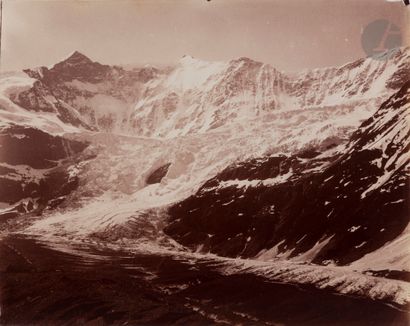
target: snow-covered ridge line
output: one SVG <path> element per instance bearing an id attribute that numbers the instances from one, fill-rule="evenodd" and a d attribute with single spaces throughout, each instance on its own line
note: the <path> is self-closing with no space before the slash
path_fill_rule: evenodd
<path id="1" fill-rule="evenodd" d="M 369 58 L 357 60 L 340 67 L 315 69 L 295 75 L 281 73 L 272 66 L 243 57 L 226 62 L 209 62 L 185 56 L 173 68 L 161 70 L 147 67 L 127 70 L 117 66 L 109 66 L 94 62 L 79 52 L 74 52 L 71 56 L 48 69 L 44 68 L 25 71 L 37 80 L 31 91 L 15 94 L 15 102 L 36 112 L 43 117 L 48 111 L 47 118 L 61 119 L 72 128 L 96 130 L 153 137 L 169 138 L 193 134 L 201 134 L 228 127 L 233 123 L 240 123 L 244 128 L 248 120 L 253 118 L 270 119 L 267 115 L 273 112 L 286 112 L 299 109 L 343 105 L 352 110 L 358 111 L 357 115 L 372 111 L 370 102 L 376 99 L 384 99 L 397 89 L 408 68 L 405 63 L 408 58 L 408 48 L 401 48 L 385 62 Z M 335 110 L 334 116 L 344 115 Z"/>

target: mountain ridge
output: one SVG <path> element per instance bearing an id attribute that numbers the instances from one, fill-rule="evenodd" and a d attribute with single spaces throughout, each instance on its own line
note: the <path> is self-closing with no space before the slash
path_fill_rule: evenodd
<path id="1" fill-rule="evenodd" d="M 216 253 L 222 256 L 269 259 L 282 258 L 311 261 L 317 263 L 348 264 L 380 248 L 402 234 L 409 222 L 408 210 L 409 204 L 409 195 L 406 181 L 409 177 L 410 158 L 408 154 L 410 147 L 410 131 L 407 123 L 409 116 L 410 80 L 396 93 L 382 104 L 374 116 L 365 121 L 353 135 L 341 155 L 327 157 L 316 153 L 309 159 L 302 159 L 297 156 L 280 156 L 262 157 L 256 160 L 246 161 L 228 167 L 213 178 L 205 182 L 198 192 L 170 208 L 170 223 L 164 231 L 193 250 Z M 324 164 L 316 160 L 320 157 Z M 397 252 L 398 258 L 403 252 Z"/>
<path id="2" fill-rule="evenodd" d="M 226 62 L 208 62 L 187 56 L 170 69 L 157 69 L 152 66 L 129 70 L 116 66 L 103 65 L 90 59 L 78 51 L 49 69 L 45 67 L 25 71 L 35 82 L 31 88 L 22 92 L 14 91 L 11 97 L 14 102 L 25 109 L 38 112 L 55 112 L 56 118 L 76 128 L 117 133 L 126 133 L 139 136 L 171 138 L 188 134 L 201 133 L 228 127 L 234 123 L 241 124 L 243 120 L 261 117 L 277 112 L 314 108 L 339 107 L 335 114 L 350 114 L 354 109 L 360 116 L 366 111 L 368 115 L 402 83 L 410 69 L 408 62 L 408 48 L 402 48 L 386 62 L 369 59 L 361 59 L 337 68 L 314 69 L 291 77 L 266 64 L 242 57 Z"/>

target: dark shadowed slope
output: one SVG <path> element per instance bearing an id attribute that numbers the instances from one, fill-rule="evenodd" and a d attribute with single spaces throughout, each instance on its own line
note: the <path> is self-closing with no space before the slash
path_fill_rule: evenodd
<path id="1" fill-rule="evenodd" d="M 75 165 L 80 161 L 81 155 L 89 143 L 72 140 L 61 136 L 53 136 L 36 128 L 11 124 L 0 129 L 0 202 L 10 205 L 10 209 L 2 212 L 0 215 L 1 219 L 13 217 L 21 213 L 37 210 L 39 212 L 48 205 L 54 205 L 62 201 L 66 195 L 78 186 Z"/>
<path id="2" fill-rule="evenodd" d="M 0 319 L 1 325 L 182 325 L 374 325 L 407 325 L 408 313 L 390 305 L 360 297 L 336 295 L 326 290 L 318 290 L 309 286 L 270 282 L 262 277 L 249 273 L 226 275 L 218 271 L 218 262 L 209 259 L 185 260 L 177 257 L 152 253 L 134 253 L 104 249 L 83 248 L 80 252 L 66 247 L 64 252 L 51 249 L 49 244 L 18 236 L 0 240 L 0 282 L 2 312 Z"/>
<path id="3" fill-rule="evenodd" d="M 165 232 L 184 245 L 228 256 L 252 257 L 257 255 L 291 257 L 301 255 L 301 259 L 324 263 L 332 261 L 338 264 L 349 263 L 378 248 L 399 235 L 409 223 L 408 165 L 409 161 L 409 93 L 410 81 L 383 104 L 373 117 L 364 122 L 353 136 L 342 155 L 304 155 L 267 157 L 232 165 L 204 184 L 196 194 L 170 208 L 170 223 Z"/>

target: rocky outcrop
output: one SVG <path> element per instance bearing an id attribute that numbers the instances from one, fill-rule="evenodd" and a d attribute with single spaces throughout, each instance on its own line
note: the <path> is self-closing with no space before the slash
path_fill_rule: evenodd
<path id="1" fill-rule="evenodd" d="M 40 130 L 30 127 L 15 125 L 10 125 L 1 129 L 0 134 L 0 202 L 10 204 L 10 211 L 15 211 L 18 204 L 18 212 L 24 213 L 36 209 L 40 209 L 61 200 L 79 185 L 75 167 L 79 160 L 79 156 L 89 144 L 57 136 L 53 136 Z"/>
<path id="2" fill-rule="evenodd" d="M 148 176 L 146 180 L 146 184 L 151 184 L 160 183 L 163 178 L 165 177 L 168 172 L 171 163 L 168 163 L 156 169 Z"/>

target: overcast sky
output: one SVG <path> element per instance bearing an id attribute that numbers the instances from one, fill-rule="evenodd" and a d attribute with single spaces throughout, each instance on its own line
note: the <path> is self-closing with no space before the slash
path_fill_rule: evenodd
<path id="1" fill-rule="evenodd" d="M 74 50 L 78 50 L 93 59 L 102 63 L 115 64 L 137 63 L 170 64 L 177 62 L 182 55 L 187 54 L 206 60 L 228 60 L 243 56 L 271 64 L 281 70 L 296 71 L 306 68 L 340 65 L 351 60 L 365 56 L 361 47 L 360 38 L 362 28 L 375 19 L 386 18 L 395 23 L 405 32 L 405 22 L 409 12 L 401 2 L 381 0 L 213 0 L 139 0 L 129 1 L 115 0 L 109 1 L 51 0 L 3 0 L 2 70 L 13 70 L 43 65 L 52 65 Z"/>

